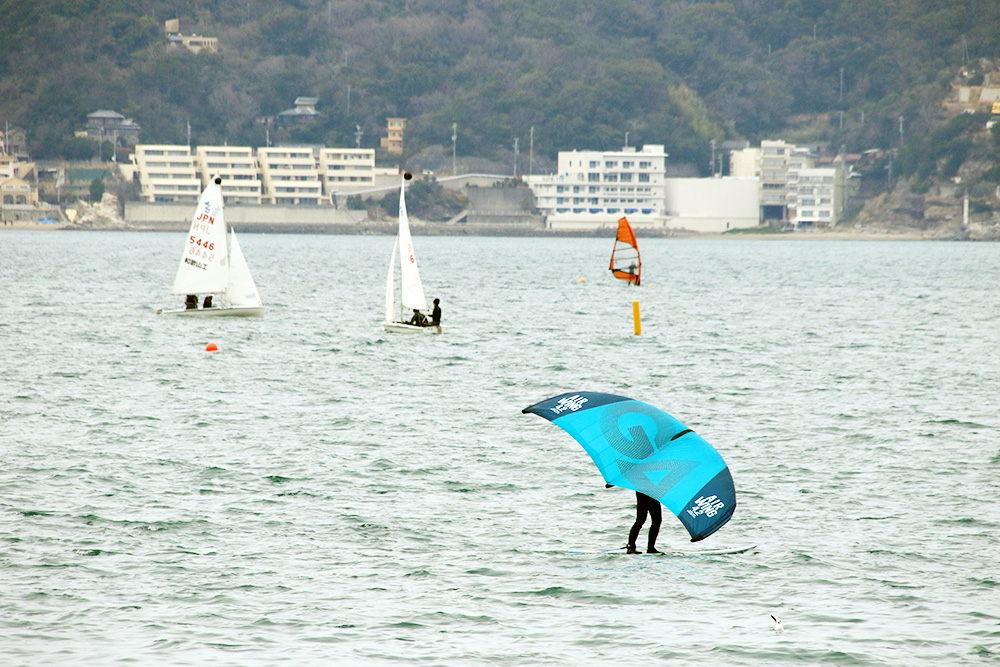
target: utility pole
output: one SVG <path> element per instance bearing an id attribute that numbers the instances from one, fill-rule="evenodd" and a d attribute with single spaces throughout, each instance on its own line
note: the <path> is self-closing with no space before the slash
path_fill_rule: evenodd
<path id="1" fill-rule="evenodd" d="M 533 140 L 534 128 L 533 125 L 530 129 L 529 138 L 529 176 L 533 176 Z"/>
<path id="2" fill-rule="evenodd" d="M 452 175 L 457 175 L 456 160 L 457 131 L 457 123 L 453 123 L 452 128 L 452 134 L 451 138 L 452 142 Z"/>
<path id="3" fill-rule="evenodd" d="M 844 80 L 844 70 L 843 66 L 840 70 L 840 83 L 839 98 L 840 102 L 843 102 Z"/>
<path id="4" fill-rule="evenodd" d="M 904 119 L 903 115 L 899 115 L 899 125 L 900 147 L 904 146 L 903 145 L 904 139 Z"/>
<path id="5" fill-rule="evenodd" d="M 355 139 L 356 143 L 356 147 L 360 149 L 360 146 L 363 133 L 361 126 L 356 124 Z"/>
<path id="6" fill-rule="evenodd" d="M 629 134 L 630 134 L 627 130 L 625 133 L 625 137 L 624 146 L 627 149 L 629 146 Z"/>
<path id="7" fill-rule="evenodd" d="M 517 165 L 519 150 L 518 146 L 519 140 L 516 136 L 514 139 L 514 170 L 513 174 L 514 178 L 517 178 Z"/>
<path id="8" fill-rule="evenodd" d="M 715 174 L 715 160 L 716 142 L 714 138 L 710 140 L 711 153 L 710 166 L 711 175 L 714 176 Z"/>

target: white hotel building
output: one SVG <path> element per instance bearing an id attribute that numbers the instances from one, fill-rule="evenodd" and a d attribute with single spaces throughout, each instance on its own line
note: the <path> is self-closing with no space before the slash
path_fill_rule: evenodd
<path id="1" fill-rule="evenodd" d="M 546 216 L 548 226 L 553 229 L 584 229 L 615 225 L 619 217 L 626 216 L 634 226 L 664 226 L 664 185 L 667 155 L 663 145 L 645 145 L 639 150 L 633 147 L 627 147 L 621 151 L 571 151 L 558 153 L 558 174 L 524 177 L 535 196 L 537 210 Z"/>
<path id="2" fill-rule="evenodd" d="M 132 158 L 137 172 L 140 174 L 141 197 L 150 202 L 185 202 L 196 203 L 203 188 L 197 173 L 194 159 L 188 146 L 172 145 L 137 145 Z"/>
<path id="3" fill-rule="evenodd" d="M 271 204 L 310 205 L 320 204 L 324 200 L 317 164 L 312 147 L 262 147 L 257 150 L 258 163 L 260 167 L 264 186 L 264 201 Z"/>
<path id="4" fill-rule="evenodd" d="M 333 195 L 346 195 L 373 188 L 376 180 L 375 151 L 371 149 L 355 149 L 299 147 L 269 147 L 256 149 L 243 146 L 198 146 L 194 152 L 186 145 L 137 145 L 132 159 L 134 171 L 140 181 L 142 199 L 151 202 L 196 203 L 203 189 L 214 175 L 221 175 L 223 195 L 227 204 L 265 204 L 310 205 L 330 204 Z"/>
<path id="5" fill-rule="evenodd" d="M 375 151 L 371 149 L 325 148 L 319 150 L 319 172 L 323 185 L 324 192 L 332 198 L 337 195 L 348 194 L 363 189 L 369 189 L 375 187 Z"/>
<path id="6" fill-rule="evenodd" d="M 235 204 L 261 204 L 261 181 L 253 151 L 250 147 L 210 146 L 199 146 L 196 150 L 198 167 L 203 187 L 207 186 L 212 177 L 218 175 L 222 180 L 221 187 L 225 202 Z"/>

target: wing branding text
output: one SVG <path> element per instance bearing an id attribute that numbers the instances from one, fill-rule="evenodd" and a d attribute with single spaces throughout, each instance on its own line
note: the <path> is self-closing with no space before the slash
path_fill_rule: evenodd
<path id="1" fill-rule="evenodd" d="M 696 499 L 693 504 L 687 511 L 692 517 L 697 517 L 703 514 L 709 517 L 714 517 L 726 504 L 715 495 L 710 496 L 702 496 Z"/>
<path id="2" fill-rule="evenodd" d="M 580 409 L 589 399 L 576 395 L 560 399 L 556 406 L 552 407 L 551 410 L 556 414 L 560 414 L 566 411 L 575 411 Z"/>

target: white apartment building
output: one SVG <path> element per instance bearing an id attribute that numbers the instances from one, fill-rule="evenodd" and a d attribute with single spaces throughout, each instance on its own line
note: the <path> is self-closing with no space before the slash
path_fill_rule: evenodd
<path id="1" fill-rule="evenodd" d="M 187 202 L 196 203 L 203 188 L 201 182 L 197 176 L 195 161 L 188 146 L 172 145 L 136 145 L 132 159 L 140 178 L 141 197 L 150 202 Z"/>
<path id="2" fill-rule="evenodd" d="M 814 159 L 808 148 L 793 145 L 780 140 L 775 141 L 762 141 L 759 148 L 752 147 L 732 152 L 730 156 L 730 175 L 739 178 L 748 178 L 757 177 L 760 181 L 760 197 L 761 219 L 789 221 L 789 193 L 795 190 L 801 170 L 814 167 Z"/>
<path id="3" fill-rule="evenodd" d="M 200 146 L 196 148 L 197 165 L 201 178 L 202 187 L 206 187 L 214 176 L 219 176 L 222 180 L 221 187 L 224 199 L 227 204 L 260 204 L 262 199 L 261 182 L 253 149 L 249 147 L 225 146 Z"/>
<path id="4" fill-rule="evenodd" d="M 316 158 L 311 147 L 260 147 L 257 152 L 257 160 L 262 176 L 264 190 L 262 199 L 264 203 L 294 205 L 313 205 L 320 204 L 323 198 L 322 190 Z"/>
<path id="5" fill-rule="evenodd" d="M 797 229 L 803 229 L 834 226 L 844 206 L 845 190 L 845 174 L 843 169 L 838 167 L 821 167 L 819 168 L 804 168 L 800 170 L 794 183 L 789 182 L 788 201 L 789 219 Z"/>
<path id="6" fill-rule="evenodd" d="M 360 190 L 373 188 L 375 184 L 375 151 L 371 149 L 325 148 L 320 149 L 319 160 L 319 172 L 325 195 L 333 200 L 337 195 L 348 195 Z"/>
<path id="7" fill-rule="evenodd" d="M 667 156 L 662 145 L 645 145 L 640 149 L 627 147 L 620 151 L 571 151 L 558 153 L 558 174 L 524 177 L 534 193 L 538 210 L 546 216 L 548 227 L 555 229 L 588 229 L 615 225 L 618 218 L 626 215 L 633 226 L 663 226 L 665 222 L 664 182 Z"/>

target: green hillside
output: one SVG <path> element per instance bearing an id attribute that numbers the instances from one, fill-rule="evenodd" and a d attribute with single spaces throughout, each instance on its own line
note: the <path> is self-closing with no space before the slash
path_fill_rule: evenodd
<path id="1" fill-rule="evenodd" d="M 618 0 L 255 0 L 212 2 L 193 0 L 0 0 L 0 120 L 27 129 L 32 157 L 80 157 L 93 149 L 72 138 L 91 111 L 113 108 L 143 126 L 142 142 L 187 143 L 188 122 L 194 144 L 264 145 L 266 134 L 258 119 L 288 109 L 298 95 L 318 97 L 319 121 L 295 130 L 273 130 L 270 139 L 354 146 L 356 126 L 362 127 L 362 147 L 376 147 L 387 116 L 408 117 L 406 156 L 432 149 L 451 155 L 452 123 L 458 124 L 457 155 L 510 162 L 516 138 L 526 156 L 532 127 L 534 156 L 543 164 L 565 149 L 616 149 L 624 144 L 663 143 L 675 163 L 688 163 L 707 173 L 711 140 L 779 138 L 858 151 L 928 137 L 943 122 L 941 101 L 958 68 L 1000 57 L 1000 4 L 994 0 L 883 0 L 873 3 L 826 0 L 736 0 L 713 2 Z M 163 20 L 180 18 L 181 31 L 219 37 L 220 54 L 167 50 Z M 921 148 L 905 166 L 916 173 L 936 158 Z"/>

